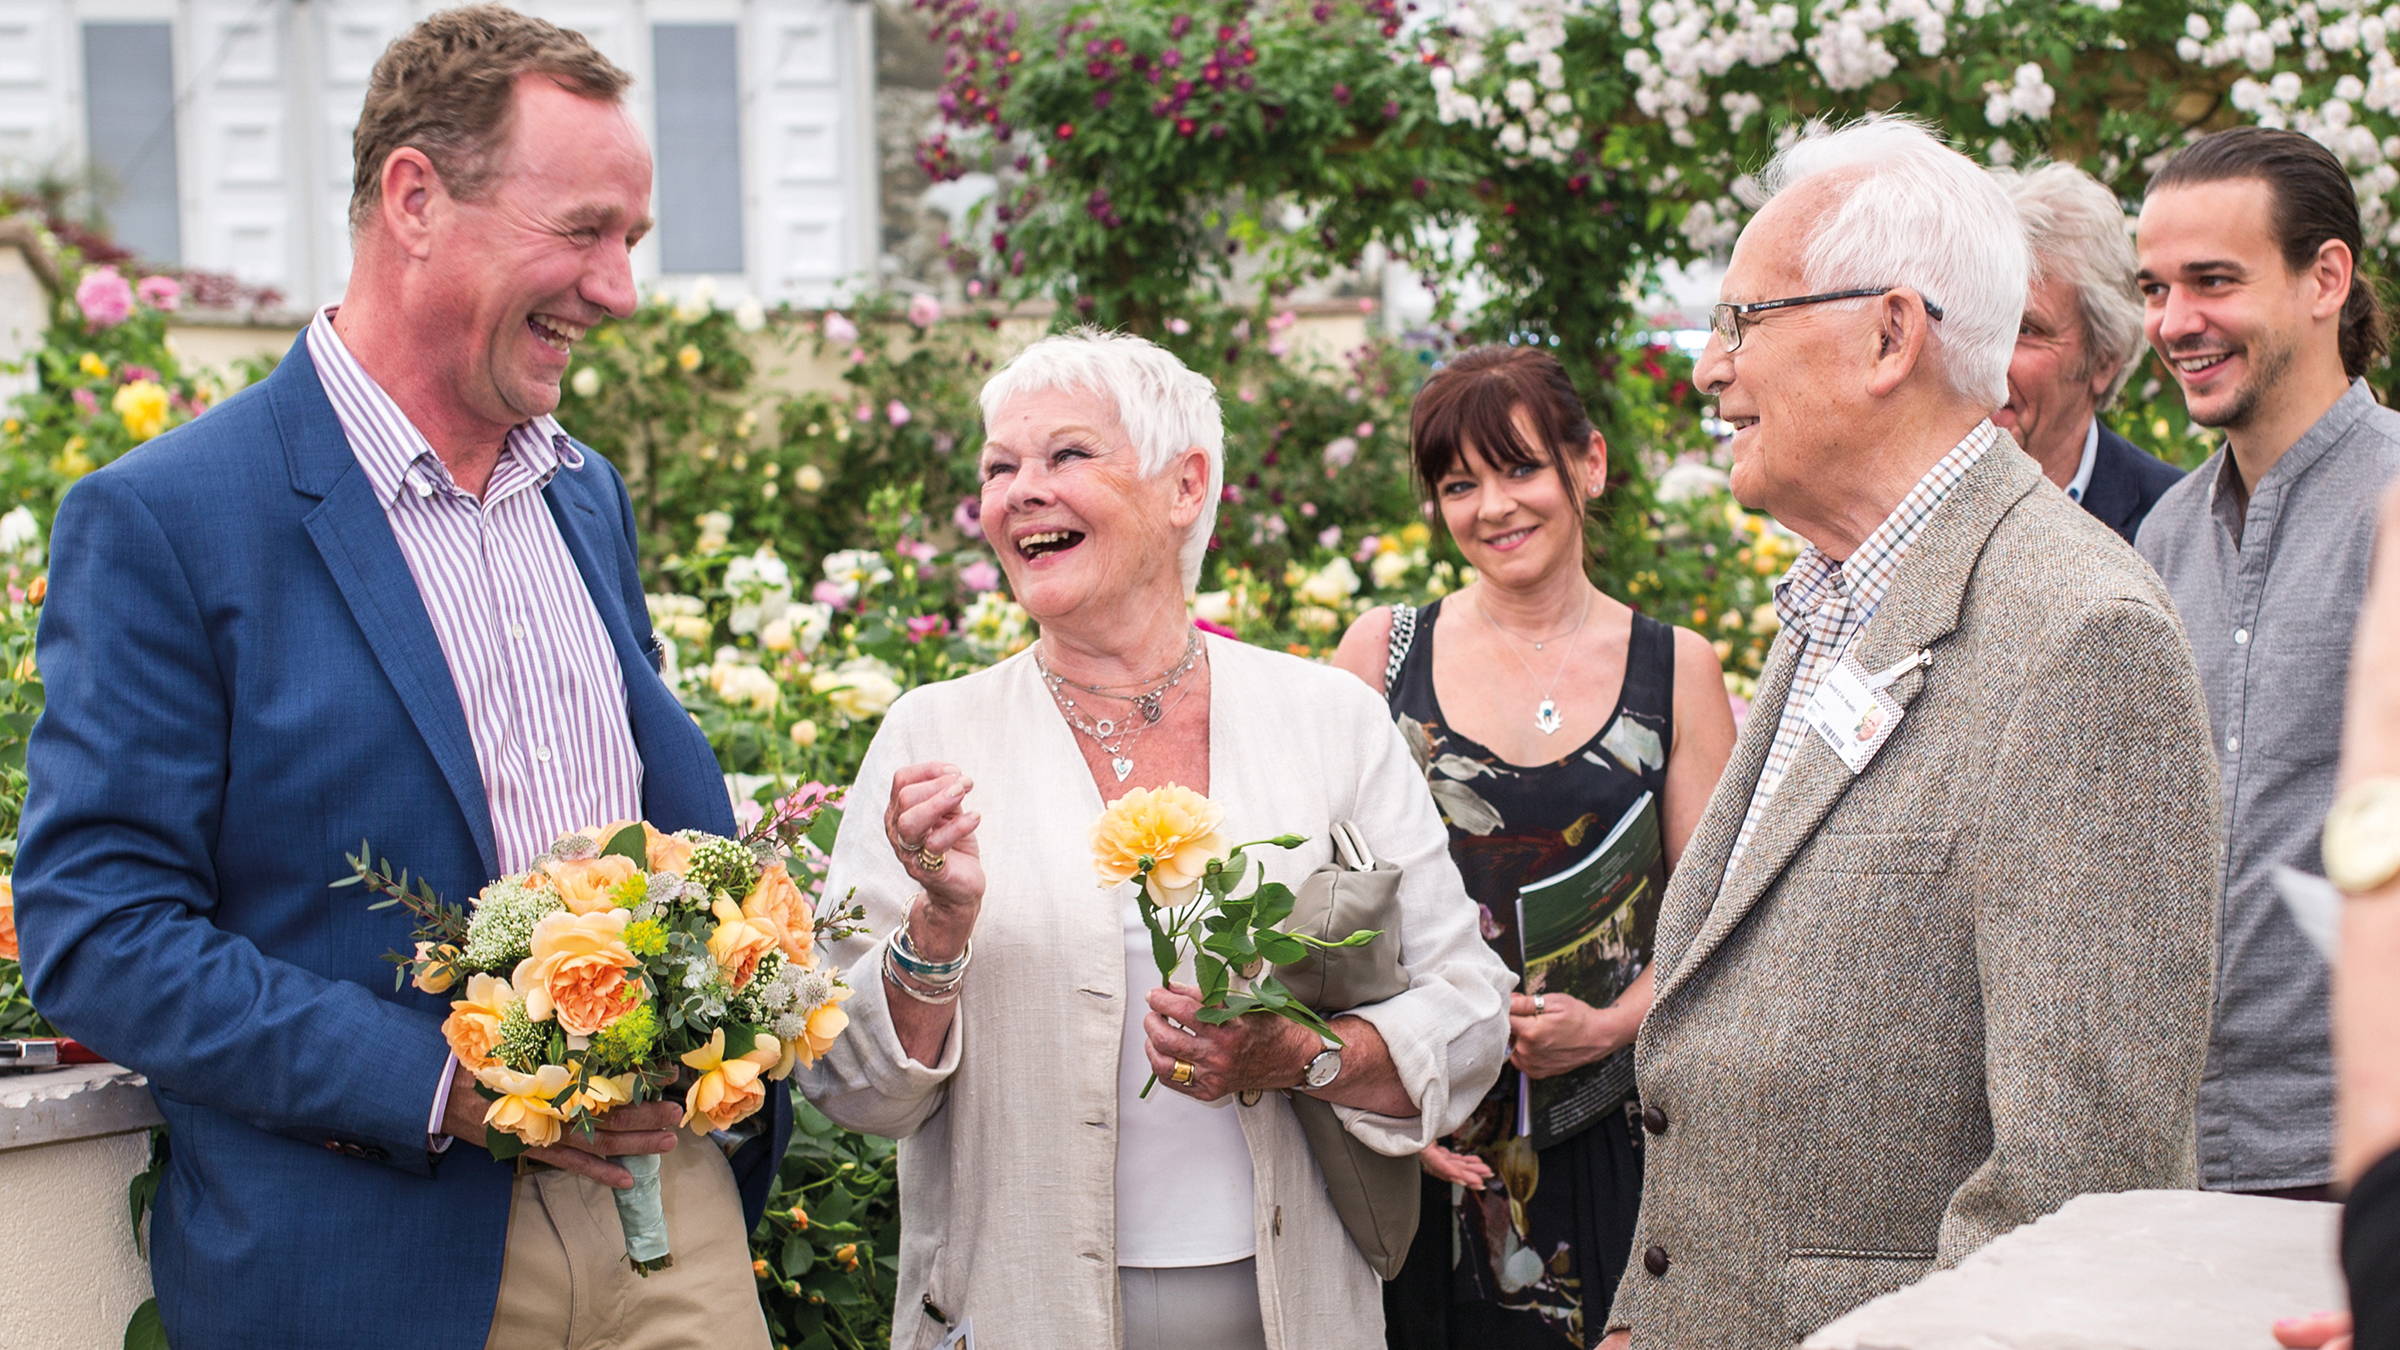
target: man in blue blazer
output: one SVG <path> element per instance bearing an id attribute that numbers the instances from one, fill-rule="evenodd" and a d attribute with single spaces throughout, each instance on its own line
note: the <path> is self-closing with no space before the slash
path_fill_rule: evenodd
<path id="1" fill-rule="evenodd" d="M 760 1133 L 727 1157 L 665 1103 L 615 1112 L 611 1129 L 546 1150 L 524 1176 L 481 1149 L 483 1102 L 444 1048 L 445 999 L 397 988 L 384 954 L 407 947 L 411 921 L 333 883 L 362 838 L 457 901 L 528 861 L 558 832 L 636 813 L 663 827 L 733 832 L 729 803 L 709 746 L 655 670 L 629 499 L 619 475 L 550 420 L 574 338 L 636 303 L 626 253 L 647 226 L 650 158 L 617 97 L 628 80 L 578 36 L 490 5 L 436 15 L 392 45 L 376 69 L 357 135 L 356 262 L 342 305 L 321 315 L 266 381 L 85 479 L 61 507 L 40 650 L 50 703 L 32 739 L 17 885 L 24 964 L 36 1001 L 60 1027 L 148 1076 L 172 1141 L 150 1233 L 153 1281 L 176 1350 L 390 1345 L 433 1350 L 528 1344 L 765 1346 L 746 1245 L 789 1133 L 789 1098 L 774 1093 Z M 628 1270 L 604 1186 L 627 1180 L 611 1155 L 668 1152 L 666 1209 L 678 1263 L 644 1281 Z"/>
<path id="2" fill-rule="evenodd" d="M 2143 306 L 2133 284 L 2136 262 L 2122 206 L 2107 187 L 2072 165 L 2051 163 L 2024 173 L 1994 171 L 2016 206 L 2031 248 L 2033 275 L 2007 380 L 2008 402 L 1992 416 L 2042 468 L 2045 476 L 2129 543 L 2152 506 L 2185 472 L 2148 454 L 2099 423 L 2097 414 L 2115 400 L 2143 355 Z"/>

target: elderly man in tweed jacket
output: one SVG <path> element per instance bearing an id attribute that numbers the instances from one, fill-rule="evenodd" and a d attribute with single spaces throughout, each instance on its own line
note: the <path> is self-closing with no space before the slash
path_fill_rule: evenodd
<path id="1" fill-rule="evenodd" d="M 1739 745 L 1671 884 L 1657 930 L 1657 996 L 1636 1044 L 1650 1148 L 1635 1256 L 1611 1312 L 1612 1345 L 1713 1350 L 1788 1345 L 1849 1308 L 1907 1284 L 2082 1192 L 2193 1185 L 2195 1101 L 2207 1038 L 2216 905 L 2218 799 L 2202 689 L 2166 594 L 2130 547 L 2047 482 L 2037 465 L 1992 424 L 2026 291 L 2026 252 L 2001 189 L 1911 121 L 1885 117 L 1797 143 L 1767 173 L 1772 197 L 1738 242 L 1698 375 L 1734 428 L 1734 493 L 1810 540 L 1775 597 L 1784 622 Z"/>

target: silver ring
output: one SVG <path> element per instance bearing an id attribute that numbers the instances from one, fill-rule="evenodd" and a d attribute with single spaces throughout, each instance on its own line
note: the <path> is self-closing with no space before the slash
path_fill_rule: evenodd
<path id="1" fill-rule="evenodd" d="M 1546 1011 L 1546 995 L 1542 993 L 1537 993 L 1532 996 L 1534 1016 L 1543 1015 Z"/>

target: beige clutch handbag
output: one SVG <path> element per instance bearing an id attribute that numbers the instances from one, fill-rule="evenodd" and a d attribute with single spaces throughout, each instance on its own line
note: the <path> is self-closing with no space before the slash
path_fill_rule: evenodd
<path id="1" fill-rule="evenodd" d="M 1296 888 L 1294 911 L 1279 928 L 1332 942 L 1361 929 L 1379 929 L 1382 936 L 1362 947 L 1311 952 L 1299 962 L 1276 968 L 1276 977 L 1300 1000 L 1326 1017 L 1393 997 L 1408 988 L 1401 962 L 1397 893 L 1403 874 L 1396 866 L 1376 860 L 1355 827 L 1344 821 L 1331 830 L 1336 859 L 1316 869 Z M 1378 1153 L 1346 1132 L 1329 1103 L 1296 1091 L 1289 1096 L 1294 1112 L 1325 1178 L 1335 1209 L 1360 1253 L 1381 1278 L 1391 1279 L 1402 1266 L 1419 1222 L 1420 1168 L 1415 1156 L 1393 1157 Z"/>

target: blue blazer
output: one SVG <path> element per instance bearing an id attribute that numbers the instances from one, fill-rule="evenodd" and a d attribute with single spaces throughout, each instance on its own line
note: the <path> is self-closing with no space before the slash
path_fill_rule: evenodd
<path id="1" fill-rule="evenodd" d="M 2102 424 L 2098 431 L 2093 473 L 2081 501 L 2086 510 L 2131 543 L 2142 522 L 2161 495 L 2183 477 L 2186 471 L 2146 453 Z"/>
<path id="2" fill-rule="evenodd" d="M 175 1350 L 403 1345 L 426 1350 L 475 1350 L 484 1343 L 501 1273 L 513 1170 L 468 1142 L 429 1154 L 425 1126 L 447 1053 L 438 1029 L 448 1000 L 398 988 L 384 954 L 407 947 L 412 921 L 354 889 L 328 890 L 361 840 L 459 902 L 497 875 L 493 827 L 460 700 L 416 584 L 300 341 L 268 379 L 79 482 L 59 510 L 39 650 L 49 703 L 31 738 L 17 882 L 24 967 L 34 1000 L 62 1030 L 148 1076 L 172 1140 L 151 1226 L 152 1279 Z M 709 745 L 654 669 L 628 493 L 614 469 L 591 453 L 553 477 L 544 495 L 616 650 L 643 770 L 643 814 L 660 827 L 733 832 L 729 803 Z M 735 1155 L 749 1221 L 755 1225 L 790 1129 L 789 1096 L 774 1093 L 764 1134 Z"/>

